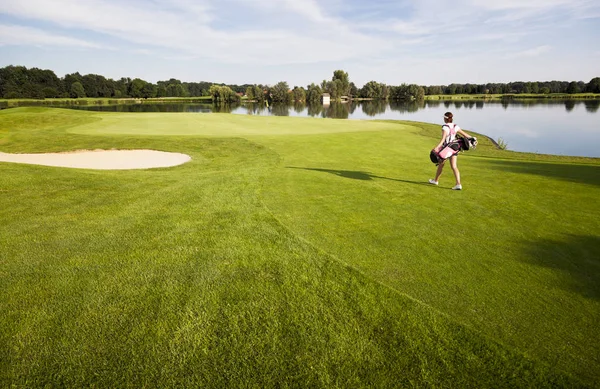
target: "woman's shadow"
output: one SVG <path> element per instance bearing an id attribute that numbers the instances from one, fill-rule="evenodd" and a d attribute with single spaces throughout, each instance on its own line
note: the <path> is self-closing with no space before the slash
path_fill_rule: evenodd
<path id="1" fill-rule="evenodd" d="M 359 180 L 369 181 L 375 179 L 375 178 L 388 180 L 407 183 L 420 185 L 433 186 L 426 182 L 412 181 L 386 177 L 380 176 L 375 175 L 368 172 L 360 171 L 338 170 L 316 168 L 296 167 L 288 166 L 285 168 L 306 170 L 323 172 L 336 175 L 341 177 Z"/>

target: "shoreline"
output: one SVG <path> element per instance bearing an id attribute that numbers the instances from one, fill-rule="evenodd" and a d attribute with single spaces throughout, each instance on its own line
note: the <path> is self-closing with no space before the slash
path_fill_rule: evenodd
<path id="1" fill-rule="evenodd" d="M 447 95 L 443 94 L 441 95 L 425 95 L 423 100 L 442 100 L 440 101 L 449 100 L 510 100 L 515 99 L 519 100 L 523 99 L 544 100 L 556 99 L 565 100 L 577 100 L 600 99 L 600 94 L 589 93 L 567 94 L 558 93 L 552 94 L 528 94 L 524 93 L 522 94 L 465 94 Z"/>
<path id="2" fill-rule="evenodd" d="M 35 99 L 0 99 L 0 108 L 8 108 L 26 106 L 80 105 L 86 106 L 105 105 L 138 104 L 169 103 L 212 103 L 212 96 L 199 96 L 197 97 L 168 97 L 146 98 L 118 98 L 114 97 L 106 98 L 57 98 Z M 600 94 L 589 93 L 567 94 L 524 94 L 487 94 L 425 95 L 423 100 L 437 100 L 441 101 L 464 100 L 521 100 L 525 99 L 542 100 L 579 100 L 600 99 Z M 367 101 L 397 101 L 393 99 L 385 99 L 363 98 L 356 97 L 349 100 L 358 102 Z M 252 102 L 252 100 L 242 100 L 241 102 Z"/>

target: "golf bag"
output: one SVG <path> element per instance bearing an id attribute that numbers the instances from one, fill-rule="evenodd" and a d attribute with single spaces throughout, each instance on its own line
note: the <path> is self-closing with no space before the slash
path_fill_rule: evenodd
<path id="1" fill-rule="evenodd" d="M 475 137 L 467 138 L 459 137 L 445 145 L 437 154 L 435 150 L 431 150 L 430 155 L 430 159 L 433 163 L 437 165 L 441 163 L 445 160 L 457 154 L 461 151 L 467 151 L 475 148 L 477 144 L 477 140 Z"/>

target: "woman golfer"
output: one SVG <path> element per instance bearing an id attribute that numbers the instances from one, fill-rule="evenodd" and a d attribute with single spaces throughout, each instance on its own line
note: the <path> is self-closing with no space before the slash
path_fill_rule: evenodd
<path id="1" fill-rule="evenodd" d="M 455 139 L 458 132 L 465 138 L 470 138 L 470 136 L 466 133 L 457 125 L 453 123 L 453 114 L 450 112 L 445 112 L 444 119 L 445 124 L 442 127 L 442 137 L 438 145 L 433 149 L 437 154 L 444 147 Z M 451 189 L 456 190 L 462 190 L 462 187 L 460 179 L 460 173 L 457 166 L 457 154 L 450 157 L 450 164 L 456 180 L 456 185 Z M 438 185 L 438 180 L 442 173 L 446 161 L 444 160 L 438 165 L 435 179 L 429 179 L 429 184 Z"/>

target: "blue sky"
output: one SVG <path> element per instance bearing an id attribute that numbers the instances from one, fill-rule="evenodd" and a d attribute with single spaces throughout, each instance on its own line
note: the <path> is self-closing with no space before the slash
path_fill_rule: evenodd
<path id="1" fill-rule="evenodd" d="M 209 81 L 240 84 L 245 83 L 273 84 L 282 81 L 301 86 L 331 78 L 334 70 L 343 68 L 358 87 L 371 80 L 393 85 L 415 83 L 423 85 L 520 81 L 574 80 L 587 82 L 600 74 L 600 0 L 396 0 L 76 0 L 0 0 L 0 66 L 19 65 L 52 69 L 59 76 L 73 72 L 101 74 L 110 78 L 137 77 L 153 82 L 173 77 L 185 81 Z"/>

